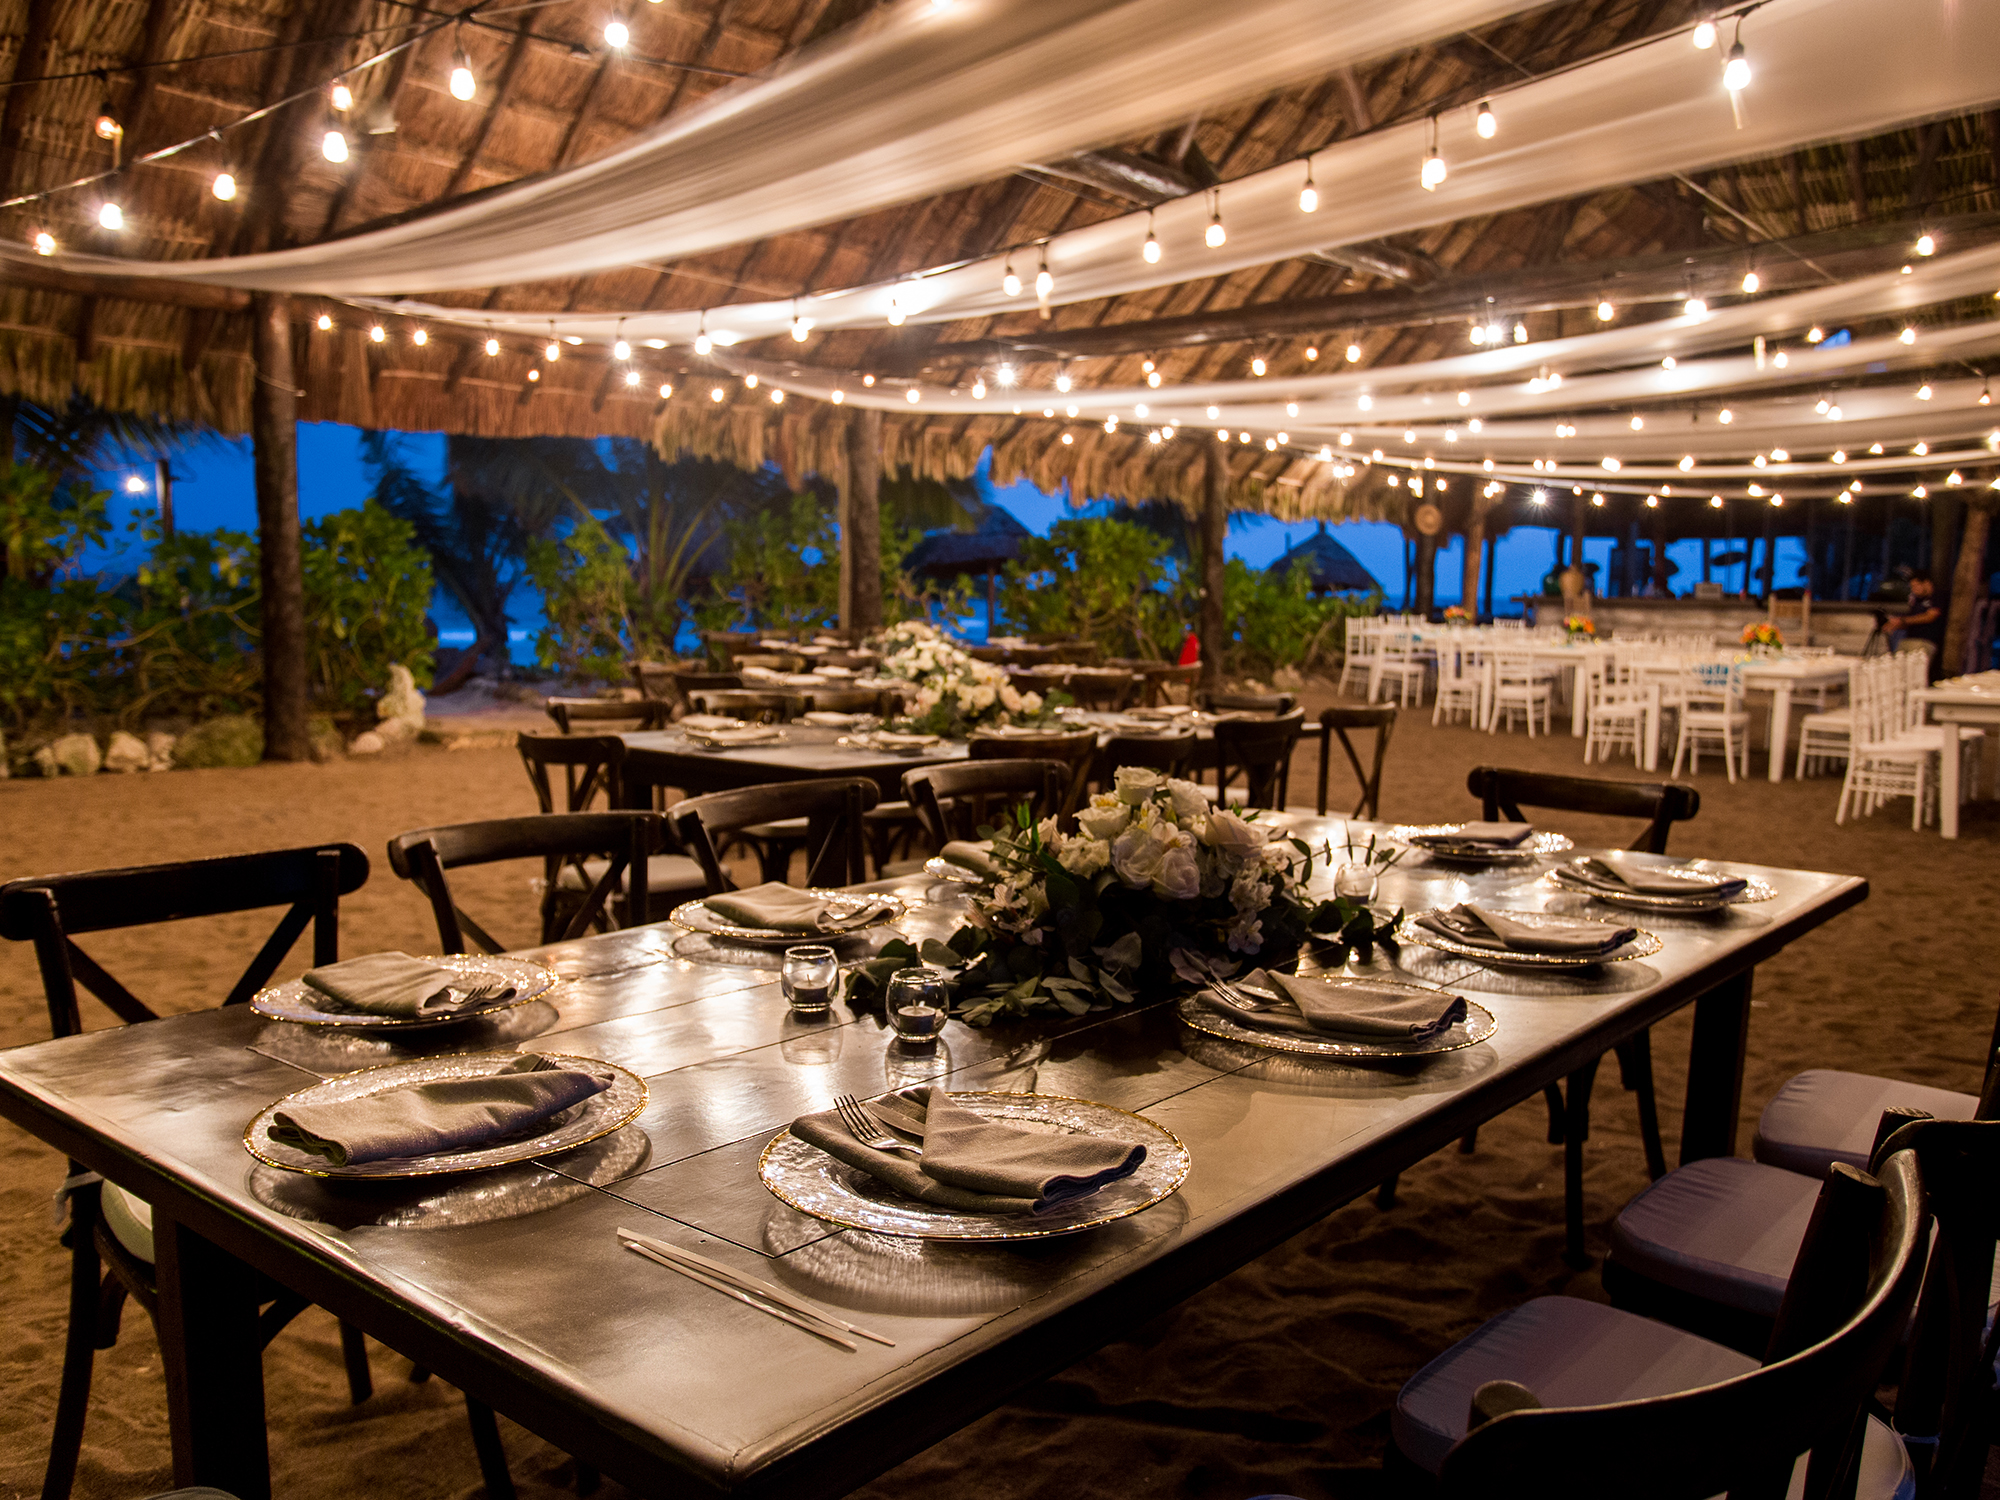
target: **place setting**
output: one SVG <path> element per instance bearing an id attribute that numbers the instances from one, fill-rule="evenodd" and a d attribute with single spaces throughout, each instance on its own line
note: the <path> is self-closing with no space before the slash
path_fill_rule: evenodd
<path id="1" fill-rule="evenodd" d="M 1582 970 L 1649 957 L 1662 951 L 1661 939 L 1643 929 L 1548 912 L 1508 909 L 1481 902 L 1464 902 L 1407 916 L 1398 934 L 1399 939 L 1496 967 L 1529 970 Z"/>
<path id="2" fill-rule="evenodd" d="M 1224 1040 L 1279 1052 L 1356 1062 L 1426 1058 L 1471 1047 L 1490 1039 L 1498 1028 L 1492 1013 L 1478 1003 L 1438 987 L 1375 976 L 1349 976 L 1336 970 L 1296 975 L 1255 967 L 1237 979 L 1210 978 L 1177 1001 L 1177 1016 L 1191 1027 Z"/>
<path id="3" fill-rule="evenodd" d="M 668 921 L 688 932 L 753 948 L 781 948 L 813 938 L 836 943 L 897 922 L 907 914 L 907 905 L 898 895 L 791 887 L 776 881 L 744 889 L 714 894 L 676 906 L 668 915 Z"/>
<path id="4" fill-rule="evenodd" d="M 1420 851 L 1435 862 L 1476 867 L 1524 865 L 1574 849 L 1574 842 L 1564 834 L 1539 831 L 1525 822 L 1471 821 L 1462 823 L 1426 825 L 1399 825 L 1389 830 L 1388 838 Z"/>
<path id="5" fill-rule="evenodd" d="M 1577 856 L 1550 871 L 1545 879 L 1564 890 L 1581 893 L 1600 903 L 1636 911 L 1678 915 L 1699 915 L 1723 911 L 1730 907 L 1770 901 L 1776 892 L 1763 880 L 1705 869 L 1661 856 L 1625 851 Z"/>
<path id="6" fill-rule="evenodd" d="M 415 1031 L 460 1026 L 547 996 L 560 981 L 556 973 L 540 964 L 506 955 L 441 955 L 418 958 L 397 951 L 362 956 L 308 970 L 300 979 L 256 992 L 250 1001 L 253 1011 L 272 1019 L 306 1026 L 381 1031 Z"/>

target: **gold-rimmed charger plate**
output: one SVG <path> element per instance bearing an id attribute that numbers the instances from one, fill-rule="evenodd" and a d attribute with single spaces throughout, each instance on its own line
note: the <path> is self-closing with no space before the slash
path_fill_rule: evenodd
<path id="1" fill-rule="evenodd" d="M 1446 839 L 1466 826 L 1463 822 L 1433 825 L 1399 825 L 1389 830 L 1388 839 L 1415 849 L 1440 862 L 1474 866 L 1520 865 L 1569 852 L 1575 843 L 1566 835 L 1550 832 L 1535 833 L 1519 846 L 1507 848 L 1437 847 L 1430 841 Z"/>
<path id="2" fill-rule="evenodd" d="M 272 1141 L 266 1133 L 277 1112 L 294 1106 L 348 1103 L 400 1088 L 454 1079 L 487 1077 L 522 1058 L 520 1052 L 486 1052 L 420 1059 L 384 1065 L 324 1080 L 281 1098 L 259 1113 L 244 1130 L 243 1145 L 252 1156 L 270 1166 L 306 1175 L 347 1180 L 391 1180 L 485 1170 L 554 1154 L 606 1136 L 633 1120 L 648 1102 L 645 1082 L 624 1068 L 601 1060 L 556 1053 L 541 1054 L 562 1065 L 582 1069 L 609 1080 L 606 1089 L 541 1124 L 530 1133 L 475 1150 L 335 1166 L 320 1156 Z"/>
<path id="3" fill-rule="evenodd" d="M 1195 1029 L 1223 1039 L 1275 1051 L 1348 1060 L 1390 1060 L 1440 1054 L 1474 1046 L 1489 1039 L 1498 1028 L 1491 1011 L 1467 998 L 1467 1017 L 1435 1035 L 1421 1039 L 1357 1041 L 1265 1029 L 1204 1005 L 1197 994 L 1183 995 L 1176 1008 L 1180 1019 Z M 1427 987 L 1370 980 L 1354 982 L 1371 990 L 1396 989 L 1429 996 L 1438 992 Z"/>
<path id="4" fill-rule="evenodd" d="M 1644 929 L 1634 929 L 1634 937 L 1625 944 L 1605 954 L 1545 954 L 1494 950 L 1458 941 L 1419 925 L 1418 918 L 1436 913 L 1429 911 L 1409 914 L 1398 934 L 1399 940 L 1419 944 L 1447 953 L 1498 967 L 1532 969 L 1581 969 L 1606 963 L 1625 962 L 1649 957 L 1660 952 L 1664 945 L 1659 937 Z M 1574 920 L 1547 913 L 1509 910 L 1505 915 L 1528 926 L 1555 925 Z"/>
<path id="5" fill-rule="evenodd" d="M 926 861 L 922 869 L 933 879 L 970 885 L 977 885 L 985 878 L 971 868 L 947 860 L 940 856 L 933 856 Z"/>
<path id="6" fill-rule="evenodd" d="M 823 899 L 839 913 L 861 913 L 873 907 L 882 909 L 875 921 L 825 932 L 805 932 L 741 926 L 730 922 L 708 908 L 704 899 L 684 903 L 669 913 L 668 920 L 682 929 L 751 946 L 776 947 L 828 942 L 856 935 L 901 919 L 908 909 L 900 897 L 886 893 L 864 894 L 814 888 L 807 892 Z"/>
<path id="7" fill-rule="evenodd" d="M 461 1024 L 501 1012 L 547 995 L 559 982 L 559 976 L 545 967 L 516 957 L 468 955 L 422 956 L 423 962 L 453 969 L 473 982 L 488 976 L 498 976 L 512 985 L 513 995 L 441 1016 L 403 1018 L 337 1009 L 331 999 L 299 980 L 259 991 L 250 1002 L 252 1009 L 269 1018 L 307 1025 L 361 1029 L 431 1029 Z"/>
<path id="8" fill-rule="evenodd" d="M 1146 1146 L 1147 1157 L 1133 1174 L 1044 1215 L 984 1214 L 933 1206 L 906 1197 L 783 1130 L 771 1140 L 760 1157 L 759 1178 L 774 1196 L 801 1212 L 843 1226 L 903 1238 L 995 1242 L 1037 1239 L 1076 1233 L 1119 1220 L 1155 1205 L 1179 1189 L 1192 1163 L 1187 1149 L 1174 1135 L 1148 1118 L 1093 1101 L 1050 1095 L 1003 1093 L 952 1093 L 951 1102 L 989 1119 L 1052 1134 L 1075 1133 Z"/>
<path id="9" fill-rule="evenodd" d="M 1752 904 L 1773 899 L 1776 890 L 1767 883 L 1753 877 L 1735 877 L 1746 881 L 1743 890 L 1724 897 L 1708 893 L 1680 895 L 1613 891 L 1575 871 L 1577 866 L 1590 855 L 1568 861 L 1549 872 L 1548 880 L 1556 886 L 1615 907 L 1645 912 L 1695 914 L 1720 910 L 1733 905 Z M 1692 882 L 1712 880 L 1718 872 L 1661 857 L 1657 861 L 1647 860 L 1648 867 L 1658 873 Z"/>

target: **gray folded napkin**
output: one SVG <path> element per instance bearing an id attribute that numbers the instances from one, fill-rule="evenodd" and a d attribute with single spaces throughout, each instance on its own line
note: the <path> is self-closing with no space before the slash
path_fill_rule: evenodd
<path id="1" fill-rule="evenodd" d="M 400 1019 L 419 1019 L 445 1016 L 472 1006 L 484 1006 L 512 996 L 512 987 L 472 996 L 473 989 L 498 976 L 487 974 L 465 974 L 446 966 L 429 963 L 398 951 L 366 955 L 309 970 L 302 976 L 305 985 L 343 1010 Z"/>
<path id="2" fill-rule="evenodd" d="M 1169 722 L 1192 713 L 1191 707 L 1183 705 L 1162 705 L 1149 707 L 1139 707 L 1128 710 L 1126 716 L 1132 719 L 1139 720 Z"/>
<path id="3" fill-rule="evenodd" d="M 1535 830 L 1531 824 L 1520 822 L 1496 822 L 1476 821 L 1467 823 L 1452 832 L 1423 835 L 1412 842 L 1448 846 L 1466 846 L 1496 849 L 1517 848 L 1533 836 Z"/>
<path id="4" fill-rule="evenodd" d="M 774 725 L 753 725 L 737 722 L 726 728 L 708 729 L 685 729 L 686 720 L 682 722 L 686 737 L 699 744 L 714 747 L 725 747 L 751 745 L 776 741 L 783 738 L 782 730 Z"/>
<path id="5" fill-rule="evenodd" d="M 940 736 L 932 734 L 909 733 L 896 731 L 877 731 L 872 737 L 873 744 L 878 748 L 894 750 L 914 750 L 926 748 L 940 742 Z"/>
<path id="6" fill-rule="evenodd" d="M 1429 913 L 1417 919 L 1420 926 L 1470 946 L 1501 952 L 1553 954 L 1607 954 L 1635 938 L 1636 929 L 1582 919 L 1533 913 L 1539 919 L 1530 924 L 1495 908 L 1467 903 L 1442 912 Z"/>
<path id="7" fill-rule="evenodd" d="M 863 1146 L 847 1132 L 833 1109 L 803 1116 L 791 1125 L 792 1134 L 918 1201 L 969 1212 L 1042 1214 L 1065 1205 L 1133 1173 L 1146 1158 L 1146 1147 L 1084 1135 L 1047 1135 L 988 1120 L 952 1102 L 944 1089 L 933 1086 L 885 1097 L 863 1106 L 896 1132 L 923 1145 L 921 1160 Z"/>
<path id="8" fill-rule="evenodd" d="M 992 854 L 992 845 L 990 841 L 980 841 L 953 840 L 945 843 L 940 851 L 940 856 L 945 862 L 965 868 L 983 876 L 992 875 L 995 870 Z"/>
<path id="9" fill-rule="evenodd" d="M 855 728 L 865 717 L 857 713 L 814 710 L 800 715 L 803 722 L 821 727 L 836 728 Z"/>
<path id="10" fill-rule="evenodd" d="M 1571 874 L 1587 883 L 1613 892 L 1686 897 L 1727 897 L 1740 894 L 1748 883 L 1740 877 L 1692 872 L 1701 878 L 1675 874 L 1670 867 L 1650 866 L 1629 860 L 1616 852 L 1580 860 L 1570 866 Z"/>
<path id="11" fill-rule="evenodd" d="M 488 1144 L 521 1133 L 609 1087 L 610 1077 L 561 1066 L 537 1054 L 529 1054 L 486 1077 L 449 1079 L 392 1090 L 349 1102 L 301 1106 L 277 1113 L 266 1133 L 272 1141 L 326 1158 L 334 1166 L 356 1165 L 380 1160 L 421 1157 Z"/>
<path id="12" fill-rule="evenodd" d="M 741 890 L 708 896 L 703 900 L 708 909 L 735 925 L 806 934 L 844 931 L 870 925 L 891 907 L 889 902 L 878 901 L 863 910 L 842 913 L 831 907 L 825 897 L 775 882 L 770 882 Z"/>
<path id="13" fill-rule="evenodd" d="M 1257 968 L 1232 986 L 1252 1000 L 1263 999 L 1256 991 L 1267 991 L 1278 997 L 1254 1014 L 1228 1005 L 1204 989 L 1198 996 L 1205 1006 L 1245 1025 L 1355 1041 L 1419 1040 L 1436 1035 L 1465 1019 L 1468 1009 L 1462 996 L 1441 992 L 1414 995 L 1405 987 L 1372 986 L 1364 981 L 1334 981 L 1274 973 Z"/>
<path id="14" fill-rule="evenodd" d="M 720 715 L 704 713 L 689 713 L 676 722 L 678 727 L 684 730 L 729 730 L 743 727 L 743 721 Z"/>

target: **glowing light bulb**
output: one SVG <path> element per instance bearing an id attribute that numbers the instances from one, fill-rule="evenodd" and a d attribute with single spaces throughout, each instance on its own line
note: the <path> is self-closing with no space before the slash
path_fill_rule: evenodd
<path id="1" fill-rule="evenodd" d="M 749 373 L 742 378 L 746 389 L 755 390 L 759 384 L 759 377 L 753 373 Z"/>
<path id="2" fill-rule="evenodd" d="M 1305 213 L 1314 213 L 1319 206 L 1319 196 L 1311 174 L 1311 167 L 1308 163 L 1306 179 L 1299 196 L 1299 209 Z"/>
<path id="3" fill-rule="evenodd" d="M 693 345 L 695 353 L 700 356 L 706 356 L 711 353 L 713 345 L 712 339 L 703 331 L 698 333 Z"/>
<path id="4" fill-rule="evenodd" d="M 1661 360 L 1662 368 L 1670 371 L 1677 368 L 1677 360 L 1672 356 L 1666 356 Z"/>
<path id="5" fill-rule="evenodd" d="M 1424 160 L 1420 174 L 1420 183 L 1425 191 L 1434 191 L 1446 180 L 1447 174 L 1446 162 L 1434 147 Z"/>
<path id="6" fill-rule="evenodd" d="M 1072 389 L 1073 379 L 1066 370 L 1058 374 L 1054 383 L 1056 388 L 1059 392 L 1066 393 Z"/>
<path id="7" fill-rule="evenodd" d="M 349 155 L 348 143 L 344 133 L 338 130 L 330 130 L 324 134 L 322 142 L 322 153 L 324 158 L 330 162 L 337 163 L 345 162 Z"/>
<path id="8" fill-rule="evenodd" d="M 1295 418 L 1299 415 L 1299 406 L 1297 401 L 1287 403 L 1286 410 L 1288 417 Z"/>
<path id="9" fill-rule="evenodd" d="M 216 199 L 226 202 L 235 200 L 238 192 L 238 184 L 232 173 L 222 171 L 214 177 L 211 184 L 211 193 Z"/>
<path id="10" fill-rule="evenodd" d="M 550 362 L 558 362 L 561 356 L 562 348 L 560 341 L 552 338 L 545 347 L 544 353 L 546 359 Z"/>
<path id="11" fill-rule="evenodd" d="M 1925 257 L 1933 255 L 1936 249 L 1936 243 L 1934 237 L 1928 233 L 1924 233 L 1916 240 L 1914 248 L 1917 255 Z"/>
<path id="12" fill-rule="evenodd" d="M 1616 316 L 1616 309 L 1610 301 L 1601 299 L 1596 306 L 1596 317 L 1601 321 L 1610 321 Z"/>
<path id="13" fill-rule="evenodd" d="M 329 331 L 334 327 L 333 320 L 329 314 L 322 313 L 315 319 L 315 325 L 320 332 Z"/>
<path id="14" fill-rule="evenodd" d="M 1733 93 L 1739 92 L 1751 82 L 1751 70 L 1743 44 L 1739 39 L 1731 46 L 1723 73 L 1724 88 Z"/>
<path id="15" fill-rule="evenodd" d="M 343 82 L 336 82 L 331 86 L 329 99 L 332 108 L 337 111 L 345 112 L 353 106 L 353 96 L 350 87 Z"/>
<path id="16" fill-rule="evenodd" d="M 614 359 L 621 361 L 629 360 L 631 356 L 631 347 L 628 341 L 621 337 L 614 342 L 613 351 Z"/>
<path id="17" fill-rule="evenodd" d="M 1477 110 L 1475 121 L 1476 134 L 1483 139 L 1493 139 L 1497 133 L 1497 122 L 1490 101 L 1482 101 Z"/>
<path id="18" fill-rule="evenodd" d="M 541 371 L 538 369 L 530 369 L 527 374 L 527 380 L 531 382 L 538 382 L 541 378 Z"/>
<path id="19" fill-rule="evenodd" d="M 1205 243 L 1210 249 L 1219 248 L 1226 243 L 1227 235 L 1217 209 L 1205 231 Z"/>
<path id="20" fill-rule="evenodd" d="M 976 378 L 974 384 L 971 389 L 971 393 L 974 399 L 983 400 L 987 394 L 987 388 L 982 376 Z"/>
<path id="21" fill-rule="evenodd" d="M 1710 507 L 1714 509 L 1722 509 L 1724 505 L 1723 497 L 1718 496 L 1711 496 L 1709 503 Z"/>
<path id="22" fill-rule="evenodd" d="M 1064 446 L 1071 446 L 1074 442 L 1074 438 L 1072 434 L 1068 432 L 1061 433 L 1061 441 Z"/>
<path id="23" fill-rule="evenodd" d="M 1213 420 L 1217 419 L 1219 415 L 1219 407 L 1215 405 L 1209 405 L 1205 410 L 1205 414 L 1208 419 Z"/>
<path id="24" fill-rule="evenodd" d="M 1919 387 L 1915 394 L 1917 399 L 1925 401 L 1931 400 L 1933 395 L 1932 387 L 1926 382 Z"/>
<path id="25" fill-rule="evenodd" d="M 1703 18 L 1694 28 L 1691 38 L 1694 47 L 1700 50 L 1712 49 L 1718 39 L 1715 24 L 1711 19 Z"/>
<path id="26" fill-rule="evenodd" d="M 1456 396 L 1457 404 L 1461 407 L 1466 407 L 1470 405 L 1471 399 L 1470 392 L 1466 390 L 1459 390 Z"/>
<path id="27" fill-rule="evenodd" d="M 461 47 L 456 53 L 449 79 L 449 90 L 454 97 L 462 101 L 471 101 L 478 90 L 467 52 Z"/>
<path id="28" fill-rule="evenodd" d="M 636 370 L 626 370 L 624 377 L 624 382 L 627 387 L 636 387 L 640 381 L 640 373 Z"/>
<path id="29" fill-rule="evenodd" d="M 1251 370 L 1254 377 L 1262 377 L 1267 373 L 1268 365 L 1266 360 L 1261 356 L 1256 356 L 1251 362 Z"/>
<path id="30" fill-rule="evenodd" d="M 630 40 L 629 28 L 623 21 L 614 19 L 606 24 L 603 31 L 603 36 L 607 45 L 615 49 L 622 49 L 627 46 Z"/>
<path id="31" fill-rule="evenodd" d="M 830 398 L 832 404 L 839 405 L 844 403 L 844 391 L 836 387 L 831 393 Z"/>
<path id="32" fill-rule="evenodd" d="M 1755 270 L 1747 271 L 1742 279 L 1741 286 L 1742 291 L 1747 294 L 1755 294 L 1761 287 L 1761 278 Z"/>
<path id="33" fill-rule="evenodd" d="M 1847 460 L 1847 453 L 1843 450 L 1835 450 L 1831 456 L 1831 462 L 1837 465 L 1843 465 Z"/>
<path id="34" fill-rule="evenodd" d="M 1351 343 L 1346 347 L 1345 354 L 1346 361 L 1350 363 L 1358 363 L 1362 356 L 1362 350 L 1358 343 Z"/>
<path id="35" fill-rule="evenodd" d="M 107 140 L 116 140 L 124 134 L 122 125 L 106 105 L 94 121 L 94 132 L 99 138 Z"/>
<path id="36" fill-rule="evenodd" d="M 59 246 L 53 235 L 46 231 L 37 231 L 33 238 L 33 246 L 37 254 L 45 256 L 52 256 Z"/>
<path id="37" fill-rule="evenodd" d="M 1807 341 L 1812 344 L 1819 344 L 1825 337 L 1824 329 L 1814 325 L 1807 334 Z"/>
<path id="38" fill-rule="evenodd" d="M 1483 346 L 1487 341 L 1487 328 L 1483 325 L 1475 325 L 1470 328 L 1468 335 L 1469 341 L 1476 346 Z"/>
<path id="39" fill-rule="evenodd" d="M 1054 286 L 1054 280 L 1045 260 L 1039 268 L 1035 282 L 1035 290 L 1038 298 L 1045 301 L 1051 296 Z"/>
<path id="40" fill-rule="evenodd" d="M 1642 416 L 1635 414 L 1630 420 L 1630 428 L 1634 431 L 1641 431 L 1644 427 L 1644 420 Z"/>
<path id="41" fill-rule="evenodd" d="M 412 342 L 419 347 L 428 344 L 428 332 L 419 326 L 412 334 Z"/>
<path id="42" fill-rule="evenodd" d="M 1691 472 L 1695 466 L 1695 460 L 1692 455 L 1684 455 L 1678 462 L 1677 468 L 1682 472 Z"/>
<path id="43" fill-rule="evenodd" d="M 1149 229 L 1142 247 L 1142 257 L 1147 264 L 1156 264 L 1161 260 L 1162 251 L 1155 234 Z"/>
<path id="44" fill-rule="evenodd" d="M 1012 267 L 1010 260 L 1006 265 L 1002 281 L 1003 294 L 1009 297 L 1015 297 L 1020 295 L 1022 284 L 1018 275 Z"/>
<path id="45" fill-rule="evenodd" d="M 1733 411 L 1726 407 L 1718 412 L 1717 420 L 1724 425 L 1730 425 L 1733 421 Z"/>
<path id="46" fill-rule="evenodd" d="M 1470 420 L 1468 424 L 1469 430 L 1476 434 L 1483 431 L 1483 420 L 1475 417 Z"/>
<path id="47" fill-rule="evenodd" d="M 725 392 L 719 385 L 711 388 L 710 396 L 713 403 L 721 403 L 725 398 Z"/>
<path id="48" fill-rule="evenodd" d="M 1365 411 L 1372 410 L 1374 404 L 1372 395 L 1364 393 L 1357 398 L 1357 405 L 1359 409 Z"/>
<path id="49" fill-rule="evenodd" d="M 1149 387 L 1157 389 L 1162 383 L 1163 378 L 1160 372 L 1156 370 L 1147 374 L 1146 380 Z"/>
<path id="50" fill-rule="evenodd" d="M 484 344 L 484 351 L 489 357 L 496 356 L 500 353 L 501 345 L 497 337 L 489 337 Z"/>
<path id="51" fill-rule="evenodd" d="M 905 314 L 897 298 L 893 294 L 889 300 L 887 312 L 887 321 L 890 326 L 901 326 L 905 320 Z"/>
<path id="52" fill-rule="evenodd" d="M 1920 457 L 1927 456 L 1929 451 L 1927 443 L 1919 441 L 1910 451 L 1913 455 Z"/>
<path id="53" fill-rule="evenodd" d="M 782 405 L 785 399 L 785 392 L 780 388 L 773 388 L 770 393 L 770 400 L 775 405 Z M 627 379 L 636 384 L 636 371 Z"/>
<path id="54" fill-rule="evenodd" d="M 1417 435 L 1414 429 L 1405 429 L 1403 436 L 1403 441 L 1407 444 L 1414 444 L 1416 440 Z"/>
<path id="55" fill-rule="evenodd" d="M 115 231 L 124 229 L 124 220 L 121 206 L 114 201 L 107 201 L 100 206 L 97 219 L 103 228 Z"/>
<path id="56" fill-rule="evenodd" d="M 370 326 L 369 335 L 371 341 L 379 344 L 386 341 L 386 330 L 381 324 Z"/>
<path id="57" fill-rule="evenodd" d="M 1685 315 L 1697 318 L 1706 316 L 1708 309 L 1705 299 L 1699 296 L 1690 296 L 1685 300 L 1683 310 Z"/>
<path id="58" fill-rule="evenodd" d="M 1517 321 L 1513 329 L 1513 340 L 1517 345 L 1526 343 L 1528 339 L 1528 332 L 1524 323 Z"/>
<path id="59" fill-rule="evenodd" d="M 1917 336 L 1914 326 L 1905 326 L 1898 335 L 1898 341 L 1905 345 L 1913 345 Z"/>
<path id="60" fill-rule="evenodd" d="M 1833 421 L 1839 421 L 1843 419 L 1843 410 L 1838 404 L 1831 406 L 1827 414 L 1829 419 Z"/>
<path id="61" fill-rule="evenodd" d="M 660 399 L 664 400 L 668 399 L 672 396 L 673 390 L 671 383 L 663 383 L 658 387 L 658 392 Z"/>
<path id="62" fill-rule="evenodd" d="M 996 377 L 1000 385 L 1004 388 L 1013 386 L 1018 378 L 1015 368 L 1009 363 L 1001 363 L 996 372 Z"/>
<path id="63" fill-rule="evenodd" d="M 921 398 L 921 394 L 918 388 L 913 386 L 907 389 L 905 393 L 907 401 L 912 404 L 918 403 Z"/>

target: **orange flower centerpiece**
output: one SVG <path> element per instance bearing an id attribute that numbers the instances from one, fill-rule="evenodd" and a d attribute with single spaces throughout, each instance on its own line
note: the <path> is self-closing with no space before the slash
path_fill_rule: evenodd
<path id="1" fill-rule="evenodd" d="M 1741 644 L 1746 647 L 1776 651 L 1784 649 L 1784 641 L 1781 632 L 1774 624 L 1767 622 L 1757 622 L 1745 627 L 1741 637 Z"/>
<path id="2" fill-rule="evenodd" d="M 1563 623 L 1570 640 L 1594 639 L 1596 635 L 1594 622 L 1590 617 L 1581 615 L 1566 616 Z"/>

